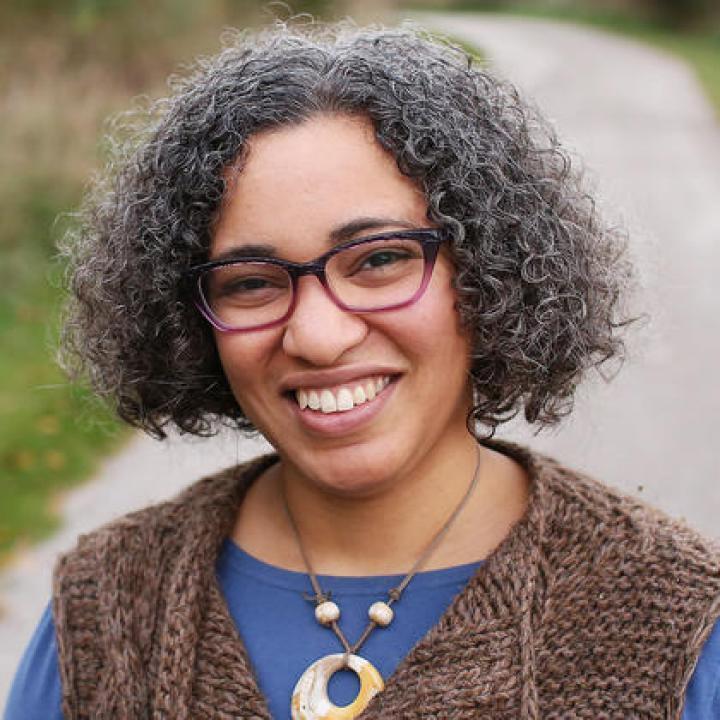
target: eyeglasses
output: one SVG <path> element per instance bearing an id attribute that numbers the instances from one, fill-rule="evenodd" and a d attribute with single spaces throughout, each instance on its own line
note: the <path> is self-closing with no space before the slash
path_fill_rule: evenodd
<path id="1" fill-rule="evenodd" d="M 298 279 L 305 275 L 315 275 L 337 307 L 347 312 L 366 313 L 399 309 L 416 302 L 428 286 L 443 237 L 438 229 L 415 229 L 387 232 L 356 240 L 339 246 L 307 263 L 295 263 L 280 259 L 257 257 L 213 261 L 196 266 L 187 273 L 186 278 L 195 289 L 197 308 L 215 328 L 224 332 L 244 332 L 271 328 L 287 321 L 295 308 Z"/>

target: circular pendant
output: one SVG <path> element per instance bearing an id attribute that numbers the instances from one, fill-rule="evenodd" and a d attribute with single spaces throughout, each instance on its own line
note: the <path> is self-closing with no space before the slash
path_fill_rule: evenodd
<path id="1" fill-rule="evenodd" d="M 384 689 L 384 682 L 379 672 L 370 662 L 359 656 L 351 654 L 348 658 L 348 667 L 358 675 L 360 682 L 360 690 L 355 700 L 350 704 L 340 707 L 334 705 L 328 697 L 327 688 L 330 677 L 339 670 L 345 668 L 345 656 L 341 654 L 332 654 L 319 659 L 307 668 L 298 681 L 293 692 L 291 707 L 293 720 L 351 720 L 363 712 L 372 698 Z"/>

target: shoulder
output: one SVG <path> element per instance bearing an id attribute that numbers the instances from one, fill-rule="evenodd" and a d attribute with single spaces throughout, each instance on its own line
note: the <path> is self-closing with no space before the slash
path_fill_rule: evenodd
<path id="1" fill-rule="evenodd" d="M 544 473 L 544 486 L 549 499 L 547 519 L 553 532 L 571 535 L 576 542 L 577 552 L 592 552 L 598 569 L 613 562 L 640 561 L 649 569 L 662 573 L 676 574 L 679 580 L 690 581 L 691 577 L 696 577 L 698 582 L 704 579 L 710 587 L 720 592 L 720 547 L 715 541 L 705 537 L 680 520 L 674 519 L 658 509 L 584 474 L 572 470 L 544 457 L 538 457 Z"/>
<path id="2" fill-rule="evenodd" d="M 531 503 L 540 506 L 543 535 L 554 543 L 558 551 L 570 552 L 578 560 L 590 556 L 596 569 L 626 560 L 642 560 L 655 569 L 670 568 L 675 572 L 682 566 L 688 575 L 697 574 L 720 591 L 720 545 L 715 541 L 704 537 L 684 523 L 637 499 L 544 455 L 510 443 L 496 443 L 496 447 L 520 463 L 531 479 Z"/>
<path id="3" fill-rule="evenodd" d="M 720 549 L 715 541 L 704 537 L 683 522 L 674 519 L 659 510 L 587 476 L 570 470 L 545 459 L 546 464 L 547 522 L 547 554 L 562 564 L 562 572 L 572 575 L 570 568 L 576 568 L 577 578 L 598 590 L 607 588 L 638 621 L 663 617 L 661 610 L 671 610 L 665 617 L 666 622 L 677 625 L 684 623 L 695 624 L 693 634 L 698 644 L 707 637 L 720 612 Z"/>
<path id="4" fill-rule="evenodd" d="M 212 576 L 222 539 L 231 527 L 244 493 L 251 482 L 277 458 L 270 454 L 202 479 L 171 500 L 125 516 L 80 538 L 75 549 L 60 558 L 55 568 L 53 582 L 53 615 L 55 620 L 59 667 L 62 681 L 64 712 L 72 717 L 75 705 L 91 703 L 100 678 L 108 681 L 109 667 L 119 659 L 120 665 L 134 668 L 132 678 L 139 685 L 128 690 L 128 696 L 141 696 L 145 660 L 149 657 L 159 623 L 189 584 L 197 581 L 197 575 Z"/>
<path id="5" fill-rule="evenodd" d="M 230 528 L 246 488 L 260 473 L 277 459 L 275 455 L 267 455 L 204 478 L 193 484 L 173 499 L 124 516 L 79 538 L 75 548 L 58 559 L 53 574 L 53 614 L 61 632 L 67 625 L 69 616 L 76 616 L 74 623 L 82 616 L 89 627 L 98 621 L 97 599 L 101 596 L 119 599 L 129 613 L 139 597 L 144 602 L 161 592 L 161 579 L 180 557 L 190 540 L 198 547 L 204 547 L 204 539 L 221 536 L 225 526 Z M 218 548 L 206 547 L 207 552 L 215 554 Z"/>
<path id="6" fill-rule="evenodd" d="M 535 539 L 533 543 L 538 621 L 545 639 L 537 657 L 542 660 L 547 688 L 578 672 L 601 693 L 610 680 L 625 693 L 642 686 L 648 688 L 658 706 L 668 710 L 667 717 L 679 717 L 679 707 L 699 659 L 720 616 L 720 553 L 717 544 L 642 502 L 540 454 L 515 446 L 502 444 L 499 448 L 523 465 L 532 482 L 528 521 Z"/>
<path id="7" fill-rule="evenodd" d="M 231 467 L 195 482 L 172 499 L 123 516 L 87 534 L 80 536 L 75 547 L 59 559 L 55 569 L 56 584 L 68 575 L 81 576 L 86 572 L 94 573 L 106 563 L 115 563 L 117 553 L 121 554 L 125 562 L 137 556 L 144 566 L 157 551 L 172 553 L 182 542 L 187 532 L 200 531 L 200 525 L 209 518 L 217 521 L 232 515 L 241 502 L 246 488 L 270 465 L 277 460 L 275 455 L 265 455 L 243 464 Z"/>
<path id="8" fill-rule="evenodd" d="M 533 501 L 543 509 L 537 515 L 540 526 L 540 563 L 544 574 L 546 598 L 558 626 L 567 627 L 566 642 L 588 642 L 599 657 L 607 650 L 606 663 L 621 649 L 641 665 L 651 657 L 653 668 L 667 668 L 667 686 L 685 689 L 699 656 L 720 616 L 720 550 L 715 542 L 703 537 L 685 524 L 640 501 L 542 455 L 520 450 L 521 458 L 533 481 Z"/>

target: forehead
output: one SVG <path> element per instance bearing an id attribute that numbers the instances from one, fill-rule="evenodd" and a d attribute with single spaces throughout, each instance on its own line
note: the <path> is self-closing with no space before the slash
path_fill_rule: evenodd
<path id="1" fill-rule="evenodd" d="M 423 194 L 416 184 L 400 172 L 393 156 L 382 148 L 376 139 L 371 122 L 365 118 L 343 115 L 322 115 L 310 118 L 301 124 L 263 132 L 250 139 L 237 172 L 229 169 L 226 195 L 212 238 L 211 257 L 226 252 L 230 248 L 247 244 L 263 244 L 277 248 L 278 253 L 291 259 L 303 260 L 323 252 L 328 247 L 334 228 L 368 217 L 394 219 L 406 225 L 427 225 L 427 205 Z"/>

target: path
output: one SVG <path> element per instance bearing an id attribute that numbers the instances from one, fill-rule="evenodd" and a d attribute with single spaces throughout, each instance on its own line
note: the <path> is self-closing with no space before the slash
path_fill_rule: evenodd
<path id="1" fill-rule="evenodd" d="M 480 46 L 502 73 L 528 92 L 585 160 L 610 208 L 621 208 L 632 235 L 632 249 L 638 259 L 645 288 L 639 302 L 653 316 L 650 325 L 631 336 L 631 359 L 610 385 L 598 380 L 583 388 L 576 410 L 559 432 L 535 439 L 519 428 L 500 435 L 520 438 L 610 482 L 642 496 L 710 535 L 720 537 L 720 456 L 717 434 L 720 411 L 720 386 L 717 371 L 720 348 L 720 292 L 716 279 L 720 273 L 720 127 L 690 68 L 672 56 L 626 39 L 575 25 L 497 16 L 423 16 L 423 23 Z"/>
<path id="2" fill-rule="evenodd" d="M 713 282 L 720 269 L 720 130 L 689 69 L 673 58 L 632 42 L 573 26 L 521 19 L 450 17 L 432 17 L 433 26 L 483 47 L 502 72 L 530 92 L 589 163 L 611 203 L 622 205 L 636 232 L 632 237 L 646 277 L 645 306 L 653 312 L 654 321 L 632 344 L 633 358 L 610 386 L 598 382 L 584 392 L 574 415 L 561 432 L 528 441 L 610 482 L 634 491 L 641 485 L 646 498 L 713 535 L 720 535 L 715 518 L 720 507 L 716 432 L 720 395 L 715 369 L 720 352 L 720 295 Z M 131 509 L 172 494 L 203 473 L 261 451 L 259 444 L 225 438 L 218 441 L 185 443 L 175 440 L 166 446 L 138 436 L 120 455 L 107 461 L 98 480 L 70 494 L 64 503 L 65 528 L 59 535 L 25 555 L 17 566 L 0 577 L 0 700 L 2 705 L 18 658 L 48 597 L 50 568 L 57 553 L 73 544 L 76 535 Z M 520 428 L 502 435 L 527 438 Z"/>

